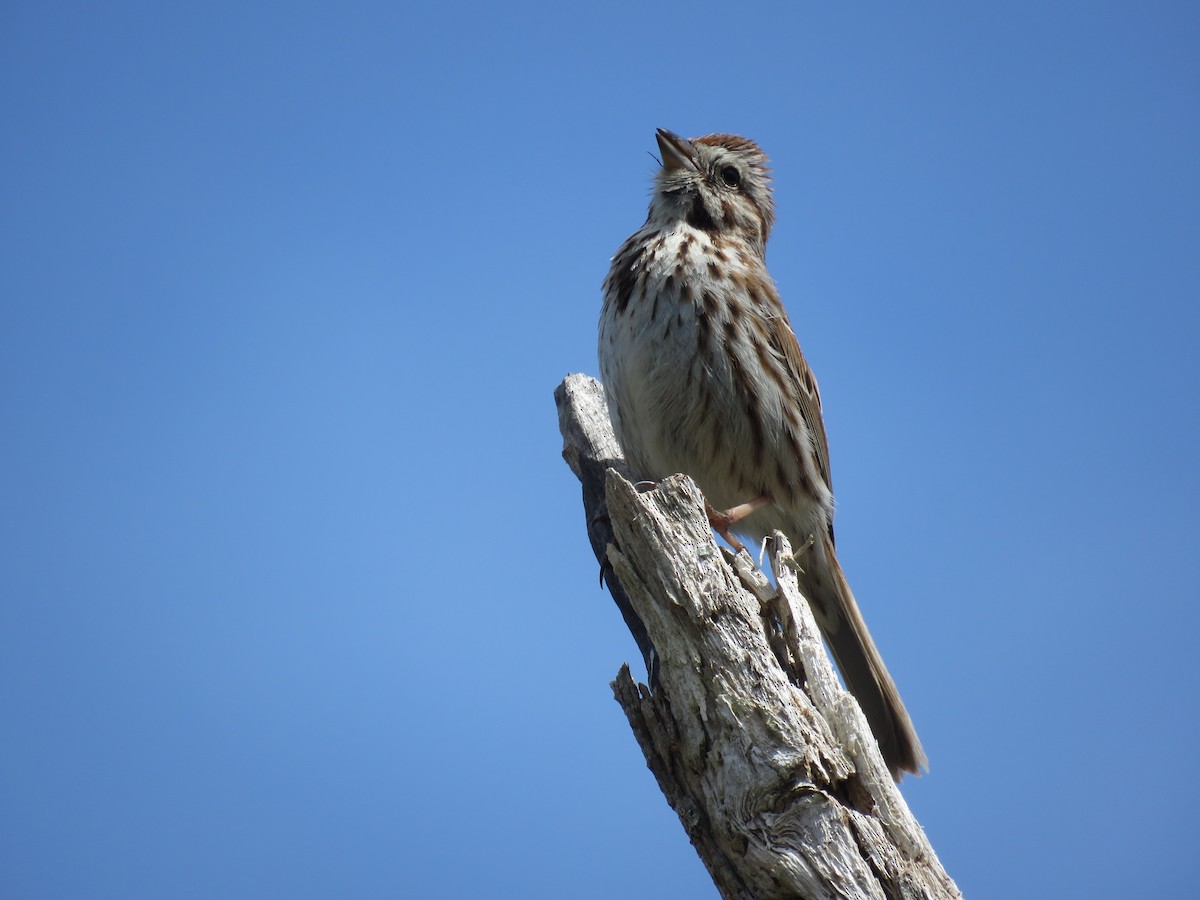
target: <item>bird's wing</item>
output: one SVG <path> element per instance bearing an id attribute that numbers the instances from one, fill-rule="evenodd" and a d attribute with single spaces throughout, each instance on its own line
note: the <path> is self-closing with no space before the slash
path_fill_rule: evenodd
<path id="1" fill-rule="evenodd" d="M 781 303 L 775 298 L 779 314 L 770 317 L 767 335 L 772 348 L 785 362 L 801 413 L 812 437 L 818 470 L 827 487 L 832 491 L 828 443 L 821 410 L 821 402 L 817 382 L 804 356 Z"/>

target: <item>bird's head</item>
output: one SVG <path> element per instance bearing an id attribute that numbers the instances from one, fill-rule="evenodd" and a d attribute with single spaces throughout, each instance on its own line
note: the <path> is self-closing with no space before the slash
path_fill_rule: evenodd
<path id="1" fill-rule="evenodd" d="M 774 208 L 765 153 L 754 142 L 736 135 L 712 134 L 688 140 L 659 127 L 657 138 L 662 157 L 662 168 L 657 176 L 649 216 L 650 221 L 668 225 L 681 220 L 698 229 L 745 241 L 762 255 L 774 220 Z"/>

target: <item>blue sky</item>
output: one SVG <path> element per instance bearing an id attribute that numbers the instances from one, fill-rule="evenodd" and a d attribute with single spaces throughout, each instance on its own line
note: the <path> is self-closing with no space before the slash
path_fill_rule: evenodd
<path id="1" fill-rule="evenodd" d="M 837 494 L 839 554 L 929 753 L 932 771 L 903 789 L 950 873 L 971 898 L 1177 896 L 1194 886 L 1197 714 L 1198 336 L 1200 332 L 1200 7 L 1190 3 L 828 4 L 403 5 L 399 4 L 9 4 L 0 11 L 0 461 L 0 891 L 12 898 L 716 897 L 716 893 L 645 767 L 607 683 L 636 650 L 596 577 L 574 479 L 562 462 L 551 391 L 568 371 L 594 372 L 599 289 L 611 253 L 644 219 L 657 125 L 689 135 L 728 130 L 757 139 L 774 161 L 778 220 L 767 258 L 823 392 Z"/>

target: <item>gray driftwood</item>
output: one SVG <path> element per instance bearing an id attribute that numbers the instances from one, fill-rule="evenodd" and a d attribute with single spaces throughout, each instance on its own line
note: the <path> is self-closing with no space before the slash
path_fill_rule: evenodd
<path id="1" fill-rule="evenodd" d="M 807 603 L 797 588 L 792 550 L 780 534 L 770 552 L 779 588 L 773 588 L 745 552 L 736 556 L 717 549 L 696 485 L 684 476 L 669 477 L 649 491 L 630 484 L 611 427 L 601 385 L 587 376 L 570 375 L 556 391 L 565 458 L 582 482 L 589 533 L 609 585 L 653 672 L 652 689 L 635 682 L 625 664 L 612 685 L 654 775 L 725 900 L 792 898 L 961 898 L 889 775 L 861 711 L 836 678 Z"/>

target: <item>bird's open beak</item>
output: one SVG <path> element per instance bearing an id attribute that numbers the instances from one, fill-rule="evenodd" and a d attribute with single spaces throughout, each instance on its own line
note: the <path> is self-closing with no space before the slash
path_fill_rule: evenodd
<path id="1" fill-rule="evenodd" d="M 661 128 L 657 128 L 657 140 L 662 156 L 663 169 L 668 172 L 686 168 L 697 169 L 695 149 L 691 143 L 668 130 Z"/>

